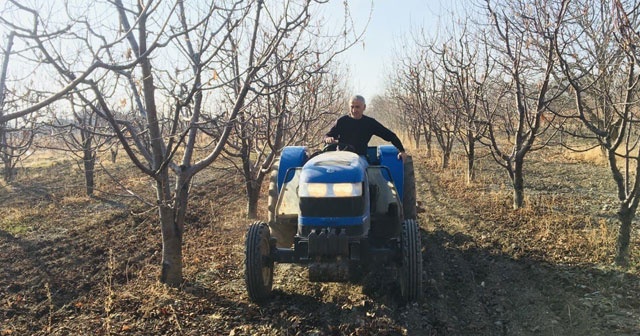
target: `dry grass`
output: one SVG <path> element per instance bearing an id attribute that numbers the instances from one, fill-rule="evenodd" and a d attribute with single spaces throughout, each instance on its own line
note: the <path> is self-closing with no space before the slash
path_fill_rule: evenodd
<path id="1" fill-rule="evenodd" d="M 613 262 L 619 225 L 615 213 L 615 191 L 608 168 L 598 149 L 578 154 L 569 150 L 543 153 L 531 153 L 525 165 L 525 207 L 516 211 L 512 210 L 512 192 L 506 172 L 494 163 L 486 160 L 477 163 L 477 179 L 470 185 L 466 187 L 466 158 L 462 155 L 453 156 L 448 169 L 441 170 L 441 158 L 438 154 L 426 160 L 430 171 L 434 171 L 439 177 L 440 187 L 446 190 L 448 194 L 469 207 L 469 212 L 482 219 L 480 223 L 489 221 L 483 233 L 482 224 L 475 226 L 478 240 L 488 246 L 496 242 L 488 237 L 501 236 L 502 251 L 518 257 L 529 257 L 555 263 L 596 263 L 609 265 Z M 633 237 L 631 271 L 640 269 L 640 234 L 636 223 Z M 585 176 L 593 181 L 573 180 L 570 176 Z M 594 189 L 593 185 L 602 186 L 604 190 Z M 575 192 L 588 188 L 590 193 Z M 543 174 L 539 173 L 540 168 L 548 171 Z M 600 204 L 612 205 L 600 208 Z"/>
<path id="2" fill-rule="evenodd" d="M 608 164 L 605 156 L 600 148 L 594 148 L 584 152 L 574 152 L 566 150 L 564 153 L 565 157 L 570 160 L 576 160 L 580 162 L 588 163 L 605 166 Z"/>
<path id="3" fill-rule="evenodd" d="M 41 214 L 40 209 L 33 208 L 19 209 L 14 208 L 10 208 L 3 212 L 3 216 L 0 219 L 0 228 L 14 235 L 23 234 L 33 229 L 30 223 L 32 223 L 35 219 L 40 218 Z"/>

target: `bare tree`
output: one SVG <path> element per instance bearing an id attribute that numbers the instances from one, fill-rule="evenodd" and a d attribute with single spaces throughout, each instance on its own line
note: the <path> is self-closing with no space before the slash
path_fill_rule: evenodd
<path id="1" fill-rule="evenodd" d="M 18 172 L 17 167 L 19 163 L 25 160 L 34 152 L 33 148 L 34 140 L 38 132 L 38 125 L 36 116 L 23 116 L 0 124 L 0 156 L 3 167 L 3 171 L 2 175 L 5 182 L 12 182 L 15 178 Z"/>
<path id="2" fill-rule="evenodd" d="M 161 281 L 176 287 L 182 282 L 182 241 L 192 178 L 217 159 L 233 133 L 241 115 L 251 99 L 250 93 L 260 78 L 272 70 L 273 58 L 279 47 L 289 42 L 289 37 L 305 34 L 310 11 L 325 2 L 305 1 L 288 2 L 279 9 L 262 1 L 229 1 L 212 3 L 158 2 L 151 0 L 129 4 L 116 0 L 110 2 L 117 21 L 97 20 L 69 7 L 63 12 L 69 13 L 68 26 L 57 29 L 36 11 L 12 0 L 11 4 L 33 18 L 31 24 L 22 27 L 20 22 L 4 22 L 19 30 L 18 36 L 36 47 L 36 58 L 53 68 L 67 86 L 40 103 L 4 116 L 10 118 L 29 113 L 71 92 L 83 91 L 95 112 L 107 121 L 127 155 L 139 170 L 154 181 L 157 207 L 160 219 L 163 243 Z M 246 37 L 242 65 L 233 73 L 233 61 L 228 51 L 234 48 L 233 35 Z M 232 82 L 238 91 L 229 104 L 215 108 L 219 89 Z M 60 47 L 59 35 L 84 45 L 76 60 Z M 214 137 L 201 153 L 196 145 L 202 131 Z M 126 93 L 110 92 L 115 88 L 129 92 L 133 98 L 129 105 Z M 129 118 L 121 118 L 124 106 L 131 106 Z M 218 123 L 212 132 L 210 123 L 214 121 Z M 56 29 L 55 35 L 45 29 Z M 113 31 L 114 24 L 120 28 Z"/>
<path id="3" fill-rule="evenodd" d="M 460 131 L 460 127 L 462 120 L 462 114 L 459 108 L 459 97 L 454 89 L 452 81 L 451 74 L 447 74 L 440 78 L 437 77 L 438 71 L 431 71 L 432 76 L 434 76 L 434 99 L 431 105 L 435 108 L 431 109 L 434 113 L 432 130 L 435 137 L 440 148 L 442 157 L 442 168 L 448 168 L 453 150 L 453 146 Z"/>
<path id="4" fill-rule="evenodd" d="M 227 152 L 230 157 L 240 157 L 242 165 L 239 169 L 244 177 L 247 195 L 247 217 L 256 218 L 257 208 L 262 182 L 274 163 L 280 150 L 285 146 L 294 145 L 308 146 L 310 150 L 319 144 L 321 134 L 336 117 L 336 113 L 341 110 L 344 99 L 340 94 L 342 88 L 338 78 L 319 72 L 309 74 L 297 79 L 282 75 L 289 72 L 273 72 L 274 82 L 264 86 L 265 93 L 257 96 L 239 118 L 236 129 L 238 137 L 234 138 L 234 143 L 230 143 Z M 292 68 L 293 73 L 299 72 Z"/>
<path id="5" fill-rule="evenodd" d="M 598 1 L 583 1 L 571 9 L 571 24 L 566 25 L 558 39 L 558 57 L 564 76 L 573 89 L 575 108 L 566 117 L 579 120 L 604 149 L 617 190 L 619 229 L 616 259 L 618 265 L 627 265 L 630 252 L 629 248 L 632 224 L 640 199 L 640 170 L 637 165 L 640 160 L 640 134 L 638 112 L 636 106 L 639 92 L 640 72 L 638 68 L 640 36 L 637 32 L 640 22 L 640 8 L 637 3 L 615 0 L 610 2 Z"/>
<path id="6" fill-rule="evenodd" d="M 474 179 L 475 175 L 474 165 L 476 160 L 476 145 L 486 134 L 490 114 L 482 115 L 482 108 L 487 96 L 487 83 L 493 70 L 494 66 L 489 56 L 488 46 L 482 43 L 480 36 L 485 34 L 481 31 L 477 32 L 470 31 L 471 27 L 466 23 L 462 25 L 459 33 L 455 33 L 451 40 L 445 42 L 440 50 L 436 49 L 436 53 L 440 54 L 443 67 L 448 74 L 451 89 L 455 94 L 452 100 L 455 110 L 454 114 L 461 116 L 458 140 L 464 145 L 467 161 L 467 183 L 471 183 Z"/>
<path id="7" fill-rule="evenodd" d="M 502 118 L 493 118 L 488 131 L 491 150 L 494 158 L 507 172 L 513 188 L 513 209 L 522 208 L 524 201 L 524 176 L 523 169 L 526 155 L 531 151 L 542 148 L 545 143 L 535 144 L 538 137 L 550 127 L 542 123 L 543 114 L 548 111 L 551 103 L 564 92 L 563 86 L 555 87 L 551 85 L 556 61 L 554 40 L 563 21 L 568 4 L 568 0 L 553 0 L 515 1 L 496 8 L 491 0 L 486 0 L 486 9 L 491 17 L 495 39 L 490 46 L 496 49 L 494 56 L 499 65 L 498 76 L 507 80 L 512 93 L 510 110 L 496 114 Z M 511 148 L 504 148 L 498 135 L 499 129 L 510 142 Z"/>
<path id="8" fill-rule="evenodd" d="M 7 121 L 3 122 L 0 122 L 0 154 L 4 167 L 3 176 L 5 181 L 10 182 L 15 174 L 14 170 L 16 162 L 14 159 L 13 151 L 8 142 L 8 134 Z M 4 115 L 5 106 L 7 70 L 13 44 L 15 33 L 11 32 L 8 37 L 6 46 L 4 52 L 2 66 L 0 69 L 0 117 Z"/>
<path id="9" fill-rule="evenodd" d="M 434 138 L 440 150 L 442 168 L 448 168 L 453 148 L 462 118 L 459 110 L 453 81 L 450 74 L 445 70 L 442 60 L 442 52 L 437 50 L 434 41 L 424 42 L 424 36 L 421 40 L 417 39 L 413 42 L 417 48 L 417 52 L 409 52 L 396 64 L 390 81 L 389 94 L 397 103 L 404 115 L 405 120 L 404 125 L 413 133 L 416 141 L 420 135 L 424 135 L 427 146 L 427 155 L 431 156 L 431 144 Z"/>
<path id="10" fill-rule="evenodd" d="M 275 27 L 261 26 L 260 37 L 267 41 L 276 38 L 284 40 L 274 51 L 271 58 L 257 75 L 242 111 L 238 113 L 234 136 L 226 151 L 229 157 L 238 157 L 241 162 L 238 169 L 244 178 L 247 198 L 247 217 L 257 218 L 257 207 L 263 180 L 273 164 L 280 150 L 286 145 L 316 145 L 320 139 L 316 133 L 335 118 L 336 104 L 342 104 L 342 99 L 334 101 L 340 81 L 335 77 L 336 71 L 334 65 L 334 57 L 358 41 L 362 33 L 356 33 L 353 40 L 347 40 L 342 31 L 331 33 L 326 31 L 322 39 L 319 31 L 312 36 L 307 35 L 306 31 L 313 31 L 316 24 L 308 10 L 304 8 L 298 12 L 293 11 L 288 15 L 300 17 L 292 21 L 285 16 L 271 18 Z M 244 54 L 246 43 L 244 36 L 234 34 L 229 39 L 232 47 L 229 53 L 232 60 L 229 83 L 225 100 L 229 102 L 233 101 L 241 94 L 239 78 L 247 60 Z M 279 11 L 287 12 L 289 5 L 284 5 Z M 278 24 L 287 28 L 282 31 L 277 29 Z M 283 38 L 277 35 L 288 34 Z"/>
<path id="11" fill-rule="evenodd" d="M 418 145 L 421 136 L 424 136 L 427 154 L 430 158 L 432 151 L 432 137 L 437 126 L 434 103 L 436 94 L 436 82 L 431 60 L 428 51 L 423 48 L 408 51 L 403 55 L 397 55 L 398 59 L 394 65 L 388 81 L 386 95 L 394 102 L 402 117 L 402 127 L 406 129 Z"/>
<path id="12" fill-rule="evenodd" d="M 17 164 L 28 156 L 36 133 L 36 117 L 31 115 L 25 115 L 9 120 L 0 121 L 0 156 L 3 166 L 3 179 L 7 182 L 11 182 L 17 174 L 16 169 Z M 27 91 L 24 96 L 20 97 L 14 95 L 11 99 L 7 99 L 7 73 L 14 43 L 15 32 L 11 31 L 7 38 L 7 43 L 4 49 L 2 64 L 0 68 L 0 120 L 6 114 L 5 111 L 19 105 L 21 100 L 29 101 L 34 98 L 37 98 L 37 93 L 32 91 Z"/>
<path id="13" fill-rule="evenodd" d="M 47 144 L 37 144 L 38 148 L 42 148 L 60 151 L 71 154 L 77 158 L 81 169 L 84 173 L 85 181 L 85 193 L 90 196 L 94 194 L 95 187 L 95 169 L 98 158 L 98 153 L 114 145 L 113 141 L 114 137 L 105 120 L 101 118 L 92 110 L 90 106 L 81 106 L 71 103 L 71 118 L 66 118 L 62 119 L 53 112 L 49 121 L 43 123 L 51 132 L 50 136 L 58 140 L 54 142 L 51 141 Z"/>

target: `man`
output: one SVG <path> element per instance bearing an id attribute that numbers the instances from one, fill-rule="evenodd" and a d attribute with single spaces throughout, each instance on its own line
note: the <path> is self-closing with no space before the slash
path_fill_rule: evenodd
<path id="1" fill-rule="evenodd" d="M 397 135 L 374 119 L 363 114 L 366 108 L 365 98 L 359 95 L 354 95 L 350 101 L 350 114 L 340 117 L 327 134 L 324 142 L 328 144 L 341 143 L 347 144 L 353 146 L 357 155 L 366 155 L 369 140 L 374 135 L 392 143 L 399 151 L 398 158 L 404 161 L 407 155 L 401 141 Z"/>

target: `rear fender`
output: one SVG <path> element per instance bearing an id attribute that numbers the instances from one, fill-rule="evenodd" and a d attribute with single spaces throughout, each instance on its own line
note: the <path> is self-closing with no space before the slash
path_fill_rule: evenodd
<path id="1" fill-rule="evenodd" d="M 398 159 L 398 151 L 396 147 L 391 145 L 384 145 L 378 147 L 378 156 L 380 161 L 380 165 L 388 167 L 389 171 L 391 174 L 391 179 L 395 185 L 399 195 L 403 195 L 404 175 L 403 163 L 401 159 Z M 387 175 L 385 178 L 389 178 Z"/>
<path id="2" fill-rule="evenodd" d="M 290 168 L 302 167 L 308 158 L 307 147 L 305 146 L 289 146 L 284 148 L 283 149 L 281 155 L 278 171 L 277 187 L 280 191 L 283 184 L 291 179 L 295 174 L 286 174 Z M 285 180 L 286 177 L 289 180 Z"/>

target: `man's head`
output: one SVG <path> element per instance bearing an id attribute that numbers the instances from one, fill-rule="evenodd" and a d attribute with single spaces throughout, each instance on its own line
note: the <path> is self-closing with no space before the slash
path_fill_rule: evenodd
<path id="1" fill-rule="evenodd" d="M 366 108 L 365 98 L 360 95 L 354 95 L 350 100 L 350 114 L 352 118 L 357 119 L 361 119 L 364 111 Z"/>

